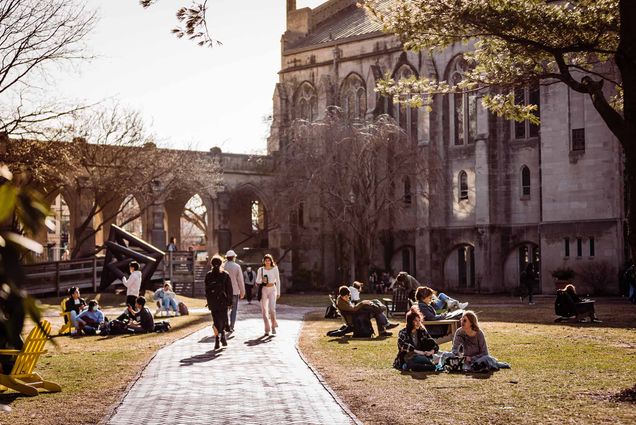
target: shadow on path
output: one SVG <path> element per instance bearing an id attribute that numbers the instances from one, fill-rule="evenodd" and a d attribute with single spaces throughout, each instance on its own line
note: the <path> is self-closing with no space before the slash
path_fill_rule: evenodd
<path id="1" fill-rule="evenodd" d="M 254 339 L 245 341 L 244 344 L 250 347 L 256 346 L 267 343 L 273 340 L 275 338 L 272 336 L 261 336 L 261 337 Z"/>
<path id="2" fill-rule="evenodd" d="M 195 355 L 191 357 L 180 360 L 180 366 L 190 366 L 196 363 L 202 363 L 206 362 L 211 361 L 222 355 L 222 350 L 210 350 L 205 353 L 201 354 Z"/>

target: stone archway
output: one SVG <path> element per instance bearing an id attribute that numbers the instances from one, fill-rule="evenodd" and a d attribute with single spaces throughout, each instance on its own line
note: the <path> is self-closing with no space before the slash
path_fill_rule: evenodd
<path id="1" fill-rule="evenodd" d="M 269 210 L 263 199 L 262 194 L 253 185 L 243 185 L 229 193 L 227 222 L 230 235 L 230 247 L 235 250 L 242 249 L 269 248 L 269 234 L 271 222 L 269 215 Z"/>
<path id="2" fill-rule="evenodd" d="M 475 250 L 473 245 L 465 243 L 454 246 L 446 256 L 444 264 L 444 288 L 463 290 L 473 290 L 476 288 L 475 265 Z"/>
<path id="3" fill-rule="evenodd" d="M 506 291 L 513 292 L 520 286 L 521 273 L 530 261 L 535 262 L 536 270 L 540 270 L 540 252 L 538 244 L 528 241 L 517 245 L 510 250 L 504 262 L 503 279 L 504 287 Z M 536 289 L 540 292 L 540 288 Z"/>

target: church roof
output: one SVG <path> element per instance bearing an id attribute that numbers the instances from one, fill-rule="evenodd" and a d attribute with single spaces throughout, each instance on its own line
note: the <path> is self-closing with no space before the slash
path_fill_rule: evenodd
<path id="1" fill-rule="evenodd" d="M 365 9 L 353 5 L 342 10 L 319 24 L 314 28 L 304 37 L 287 46 L 288 50 L 308 47 L 330 42 L 337 40 L 342 40 L 368 34 L 379 33 L 382 29 L 382 25 L 368 15 Z M 381 7 L 388 4 L 390 0 L 383 0 Z"/>

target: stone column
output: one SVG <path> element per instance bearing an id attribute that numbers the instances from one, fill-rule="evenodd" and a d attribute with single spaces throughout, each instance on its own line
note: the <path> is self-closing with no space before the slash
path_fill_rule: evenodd
<path id="1" fill-rule="evenodd" d="M 219 253 L 223 254 L 231 248 L 232 240 L 232 235 L 230 229 L 230 193 L 226 191 L 222 191 L 217 194 L 217 199 L 215 211 L 215 222 L 217 226 L 214 239 Z"/>
<path id="2" fill-rule="evenodd" d="M 154 246 L 161 250 L 164 250 L 167 244 L 167 237 L 165 227 L 165 210 L 163 197 L 159 196 L 154 196 L 155 200 L 148 209 L 148 228 L 150 231 L 150 243 Z M 162 192 L 164 188 L 162 182 L 155 180 L 157 181 L 153 181 L 151 190 L 155 193 L 155 195 Z"/>
<path id="3" fill-rule="evenodd" d="M 188 248 L 181 245 L 181 217 L 183 212 L 184 206 L 183 202 L 179 202 L 174 200 L 171 200 L 164 203 L 165 210 L 167 217 L 167 238 L 175 237 L 177 246 L 178 246 L 179 250 L 185 250 Z"/>
<path id="4" fill-rule="evenodd" d="M 92 217 L 89 218 L 94 204 L 94 191 L 90 184 L 89 178 L 84 177 L 78 177 L 78 191 L 76 200 L 73 203 L 74 207 L 71 216 L 71 224 L 74 232 L 72 239 L 73 243 L 72 252 L 76 252 L 75 258 L 80 258 L 93 255 L 95 248 L 95 234 L 93 228 Z M 87 219 L 91 220 L 86 226 L 82 227 Z"/>

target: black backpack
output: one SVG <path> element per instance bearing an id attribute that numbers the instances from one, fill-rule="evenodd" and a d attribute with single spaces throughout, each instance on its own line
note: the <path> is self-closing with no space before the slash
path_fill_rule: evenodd
<path id="1" fill-rule="evenodd" d="M 227 301 L 227 295 L 225 289 L 224 274 L 218 274 L 214 279 L 207 282 L 205 286 L 206 298 L 208 303 L 208 307 L 211 308 L 217 306 L 225 305 Z"/>

